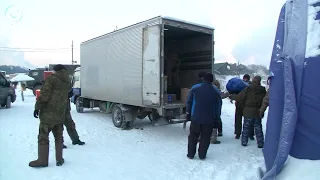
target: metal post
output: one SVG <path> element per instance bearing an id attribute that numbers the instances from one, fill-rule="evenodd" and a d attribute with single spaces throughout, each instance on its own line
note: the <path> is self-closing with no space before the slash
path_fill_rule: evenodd
<path id="1" fill-rule="evenodd" d="M 73 53 L 73 40 L 72 42 L 72 46 L 71 44 L 72 50 L 72 64 L 74 64 Z"/>

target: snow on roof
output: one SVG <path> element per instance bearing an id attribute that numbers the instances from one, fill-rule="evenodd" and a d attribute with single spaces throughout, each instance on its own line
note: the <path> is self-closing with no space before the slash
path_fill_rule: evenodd
<path id="1" fill-rule="evenodd" d="M 205 28 L 213 29 L 214 31 L 214 28 L 209 26 L 199 24 L 183 20 L 167 16 L 161 16 L 162 18 L 174 21 L 182 22 L 187 24 L 191 24 L 197 26 Z"/>
<path id="2" fill-rule="evenodd" d="M 319 35 L 320 28 L 320 19 L 318 14 L 320 14 L 320 0 L 309 0 L 308 3 L 308 28 L 307 39 L 306 52 L 305 56 L 306 58 L 310 57 L 314 57 L 320 55 L 320 33 Z"/>

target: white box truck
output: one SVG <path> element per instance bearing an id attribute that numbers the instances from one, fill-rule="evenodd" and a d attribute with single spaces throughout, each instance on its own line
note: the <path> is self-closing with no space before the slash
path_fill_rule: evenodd
<path id="1" fill-rule="evenodd" d="M 214 63 L 214 29 L 210 27 L 184 21 L 172 18 L 159 16 L 109 33 L 81 43 L 80 52 L 80 58 L 81 64 L 80 77 L 81 86 L 78 97 L 74 98 L 77 111 L 82 113 L 84 108 L 91 108 L 98 107 L 105 112 L 112 113 L 112 119 L 115 126 L 121 128 L 127 128 L 132 126 L 133 121 L 137 118 L 143 119 L 148 116 L 151 121 L 156 124 L 160 119 L 164 120 L 168 123 L 176 123 L 186 121 L 182 118 L 185 107 L 185 99 L 181 99 L 181 88 L 189 88 L 199 82 L 198 73 L 202 71 L 208 72 L 212 72 Z"/>

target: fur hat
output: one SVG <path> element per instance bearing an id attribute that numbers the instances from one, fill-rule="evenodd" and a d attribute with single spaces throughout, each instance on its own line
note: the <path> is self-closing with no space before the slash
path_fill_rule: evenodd
<path id="1" fill-rule="evenodd" d="M 57 72 L 57 71 L 66 70 L 67 70 L 65 66 L 61 64 L 58 64 L 54 66 L 53 69 L 53 70 Z"/>

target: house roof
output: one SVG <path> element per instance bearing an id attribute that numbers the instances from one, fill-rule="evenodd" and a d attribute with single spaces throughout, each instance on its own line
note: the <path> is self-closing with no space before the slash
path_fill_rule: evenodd
<path id="1" fill-rule="evenodd" d="M 214 66 L 214 73 L 218 75 L 234 75 L 245 74 L 249 74 L 253 73 L 253 71 L 248 69 L 245 65 L 241 64 L 237 65 L 239 64 L 233 63 L 235 64 L 230 64 L 226 62 L 224 63 L 215 63 Z"/>

